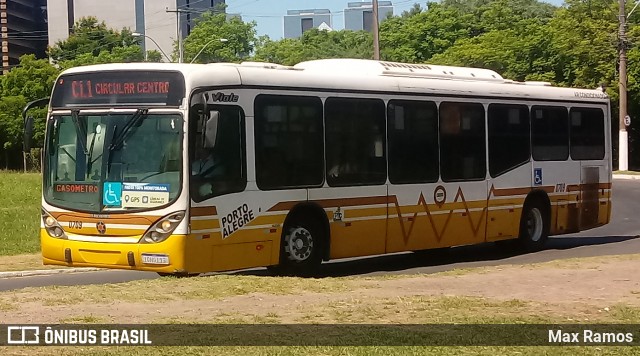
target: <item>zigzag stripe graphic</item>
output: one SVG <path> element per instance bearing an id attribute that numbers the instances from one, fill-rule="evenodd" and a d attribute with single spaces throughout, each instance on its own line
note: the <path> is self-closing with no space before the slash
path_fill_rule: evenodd
<path id="1" fill-rule="evenodd" d="M 447 215 L 447 218 L 442 229 L 438 231 L 428 203 L 426 201 L 422 192 L 421 191 L 417 204 L 422 206 L 429 219 L 430 224 L 434 233 L 436 240 L 440 243 L 446 231 L 453 214 L 454 209 L 450 209 Z M 461 199 L 470 225 L 475 237 L 476 237 L 478 233 L 487 212 L 487 206 L 485 205 L 476 225 L 473 220 L 468 205 L 461 187 L 458 187 L 457 193 L 452 203 L 457 203 Z M 404 217 L 401 212 L 399 202 L 398 204 L 397 196 L 391 196 L 397 214 L 403 236 L 404 243 L 407 244 L 411 235 L 416 222 L 418 213 L 413 213 L 412 217 L 407 220 L 411 221 L 407 231 L 404 221 Z M 493 185 L 489 194 L 491 195 L 494 190 Z"/>

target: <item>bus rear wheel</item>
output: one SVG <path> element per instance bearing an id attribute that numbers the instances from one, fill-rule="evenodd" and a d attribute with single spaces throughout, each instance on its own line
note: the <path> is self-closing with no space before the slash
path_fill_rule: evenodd
<path id="1" fill-rule="evenodd" d="M 280 264 L 277 266 L 272 266 L 268 269 L 273 273 L 283 275 L 308 276 L 313 274 L 318 268 L 322 260 L 322 248 L 324 241 L 321 230 L 318 225 L 310 221 L 302 220 L 293 222 L 287 226 L 281 242 L 280 257 Z"/>
<path id="2" fill-rule="evenodd" d="M 548 238 L 550 221 L 548 209 L 545 209 L 543 204 L 536 200 L 526 203 L 521 218 L 519 240 L 522 247 L 527 251 L 537 251 L 542 249 Z"/>

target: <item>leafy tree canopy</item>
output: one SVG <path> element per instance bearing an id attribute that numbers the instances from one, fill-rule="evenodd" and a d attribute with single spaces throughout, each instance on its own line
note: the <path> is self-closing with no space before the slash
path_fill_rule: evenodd
<path id="1" fill-rule="evenodd" d="M 54 46 L 49 48 L 48 52 L 53 62 L 65 68 L 83 65 L 119 62 L 140 62 L 146 58 L 139 43 L 142 39 L 135 38 L 129 29 L 116 30 L 107 27 L 104 22 L 100 22 L 94 17 L 85 17 L 76 22 L 69 37 L 65 40 L 59 41 Z M 161 54 L 157 51 L 148 51 L 148 61 L 161 61 Z"/>
<path id="2" fill-rule="evenodd" d="M 314 29 L 306 31 L 299 39 L 285 39 L 278 41 L 265 41 L 261 47 L 256 50 L 255 59 L 260 61 L 264 61 L 286 65 L 293 65 L 300 62 L 309 60 L 331 58 L 354 58 L 371 59 L 373 55 L 372 47 L 373 45 L 372 35 L 364 31 L 352 31 L 348 30 L 336 31 L 328 31 Z"/>
<path id="3" fill-rule="evenodd" d="M 184 41 L 184 61 L 188 63 L 195 59 L 195 62 L 201 63 L 216 62 L 234 62 L 241 61 L 248 58 L 253 51 L 257 39 L 256 37 L 255 22 L 244 22 L 240 19 L 236 17 L 228 17 L 225 13 L 219 12 L 206 12 L 197 19 L 194 27 Z M 178 43 L 174 43 L 174 58 L 178 58 Z M 219 41 L 226 38 L 226 42 Z"/>

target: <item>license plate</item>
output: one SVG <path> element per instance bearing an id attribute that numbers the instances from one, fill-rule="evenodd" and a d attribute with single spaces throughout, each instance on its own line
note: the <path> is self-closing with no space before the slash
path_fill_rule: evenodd
<path id="1" fill-rule="evenodd" d="M 146 264 L 169 265 L 169 257 L 168 255 L 160 254 L 142 254 L 142 261 L 145 265 Z"/>

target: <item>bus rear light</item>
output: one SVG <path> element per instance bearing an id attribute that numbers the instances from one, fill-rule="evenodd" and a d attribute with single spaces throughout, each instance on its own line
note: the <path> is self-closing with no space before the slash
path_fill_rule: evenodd
<path id="1" fill-rule="evenodd" d="M 42 209 L 41 213 L 44 225 L 47 232 L 51 237 L 63 239 L 68 239 L 64 231 L 64 230 L 54 217 L 49 214 L 46 210 Z"/>
<path id="2" fill-rule="evenodd" d="M 171 234 L 177 227 L 185 217 L 185 211 L 181 211 L 179 212 L 173 213 L 166 216 L 159 220 L 147 230 L 140 241 L 142 243 L 156 243 L 161 242 L 168 238 Z"/>

